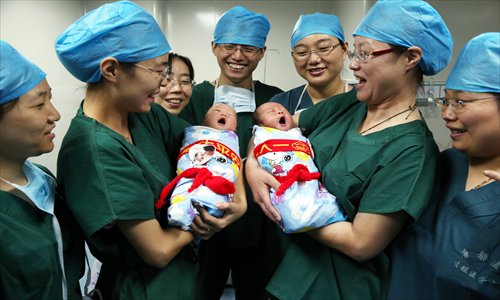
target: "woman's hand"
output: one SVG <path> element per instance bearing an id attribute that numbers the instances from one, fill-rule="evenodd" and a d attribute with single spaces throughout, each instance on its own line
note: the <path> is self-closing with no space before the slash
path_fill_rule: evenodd
<path id="1" fill-rule="evenodd" d="M 486 170 L 482 173 L 486 176 L 494 180 L 499 181 L 500 181 L 500 172 L 498 172 L 491 170 Z"/>
<path id="2" fill-rule="evenodd" d="M 245 165 L 245 172 L 247 181 L 252 191 L 254 202 L 259 205 L 266 216 L 281 227 L 281 217 L 279 213 L 272 204 L 269 194 L 270 194 L 270 188 L 276 190 L 279 188 L 280 184 L 274 177 L 262 168 L 260 166 L 253 153 L 253 139 L 252 137 L 250 144 Z"/>
<path id="3" fill-rule="evenodd" d="M 231 202 L 220 202 L 216 204 L 216 208 L 224 210 L 224 217 L 218 218 L 210 215 L 205 209 L 200 206 L 195 206 L 200 214 L 195 217 L 190 227 L 197 236 L 205 240 L 209 239 L 214 234 L 220 231 L 228 226 L 241 217 L 246 211 L 247 207 L 247 203 L 244 184 L 243 172 L 241 172 L 235 184 L 236 192 Z"/>

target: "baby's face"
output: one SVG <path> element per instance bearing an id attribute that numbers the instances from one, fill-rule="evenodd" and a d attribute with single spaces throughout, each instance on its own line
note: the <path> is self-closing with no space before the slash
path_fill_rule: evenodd
<path id="1" fill-rule="evenodd" d="M 224 104 L 217 104 L 212 106 L 206 114 L 203 125 L 216 129 L 221 130 L 225 130 L 236 131 L 237 125 L 237 115 L 235 110 L 231 106 Z"/>
<path id="2" fill-rule="evenodd" d="M 278 103 L 272 102 L 268 102 L 258 107 L 257 112 L 257 118 L 259 121 L 259 125 L 263 126 L 270 127 L 281 130 L 290 130 L 293 125 L 293 120 L 291 115 L 286 108 L 282 105 Z"/>

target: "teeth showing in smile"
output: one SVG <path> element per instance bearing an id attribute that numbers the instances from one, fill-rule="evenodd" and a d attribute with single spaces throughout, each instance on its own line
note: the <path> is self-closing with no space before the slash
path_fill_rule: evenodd
<path id="1" fill-rule="evenodd" d="M 178 99 L 166 99 L 165 101 L 169 103 L 176 104 L 178 104 L 182 102 L 182 100 Z"/>
<path id="2" fill-rule="evenodd" d="M 243 69 L 244 67 L 244 65 L 236 64 L 229 63 L 229 66 L 232 68 L 239 69 Z"/>
<path id="3" fill-rule="evenodd" d="M 467 131 L 466 130 L 460 129 L 450 129 L 452 133 L 457 134 L 463 133 Z"/>

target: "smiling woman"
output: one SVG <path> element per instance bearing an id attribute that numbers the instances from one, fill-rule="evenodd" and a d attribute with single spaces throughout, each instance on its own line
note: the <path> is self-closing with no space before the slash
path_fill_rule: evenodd
<path id="1" fill-rule="evenodd" d="M 343 79 L 342 81 L 341 74 L 347 54 L 347 43 L 345 42 L 343 29 L 337 16 L 320 13 L 305 15 L 301 15 L 294 27 L 291 37 L 292 56 L 296 71 L 303 78 L 307 81 L 307 84 L 301 86 L 279 94 L 273 97 L 271 101 L 278 102 L 287 108 L 292 114 L 296 114 L 303 110 L 332 96 L 349 91 L 351 89 Z"/>
<path id="2" fill-rule="evenodd" d="M 84 269 L 84 249 L 83 238 L 75 222 L 56 189 L 55 178 L 44 168 L 34 164 L 26 159 L 53 151 L 55 136 L 52 132 L 61 116 L 51 102 L 51 89 L 46 79 L 46 74 L 4 41 L 0 39 L 0 139 L 0 233 L 2 240 L 0 247 L 0 299 L 77 299 L 81 297 L 78 281 Z"/>
<path id="3" fill-rule="evenodd" d="M 175 53 L 169 53 L 168 74 L 165 81 L 163 81 L 160 87 L 160 91 L 155 98 L 155 102 L 159 104 L 172 114 L 178 116 L 186 105 L 189 103 L 192 94 L 192 90 L 194 83 L 194 68 L 189 58 Z"/>
<path id="4" fill-rule="evenodd" d="M 445 85 L 446 95 L 440 102 L 441 116 L 450 132 L 453 148 L 442 152 L 439 160 L 441 173 L 441 177 L 435 188 L 432 201 L 420 220 L 403 232 L 391 247 L 391 270 L 389 299 L 407 299 L 409 295 L 416 299 L 499 299 L 500 265 L 500 246 L 498 233 L 500 229 L 500 177 L 488 177 L 484 170 L 500 171 L 500 32 L 488 32 L 477 36 L 470 40 L 461 51 Z"/>
<path id="5" fill-rule="evenodd" d="M 156 218 L 154 205 L 164 185 L 175 177 L 175 167 L 172 163 L 177 155 L 187 123 L 169 113 L 153 101 L 160 91 L 160 85 L 168 82 L 170 74 L 167 70 L 170 46 L 154 18 L 141 7 L 129 1 L 119 1 L 103 5 L 88 13 L 68 27 L 56 40 L 56 52 L 63 65 L 78 79 L 89 84 L 85 97 L 64 138 L 58 158 L 58 174 L 69 208 L 74 212 L 92 253 L 103 264 L 96 287 L 101 290 L 105 299 L 157 299 L 161 298 L 193 299 L 195 268 L 190 243 L 198 233 L 167 226 L 162 228 L 162 220 Z M 234 208 L 240 208 L 241 201 L 237 192 L 228 210 L 238 212 L 224 219 L 224 224 L 215 224 L 209 229 L 220 229 L 238 218 L 243 212 Z M 81 53 L 93 53 L 92 57 Z M 203 238 L 211 237 L 204 232 Z"/>
<path id="6" fill-rule="evenodd" d="M 431 75 L 441 71 L 451 59 L 452 38 L 444 21 L 434 8 L 424 1 L 376 1 L 354 32 L 354 47 L 358 58 L 351 61 L 350 66 L 360 81 L 355 90 L 331 97 L 309 108 L 300 114 L 299 124 L 315 150 L 315 162 L 320 170 L 322 182 L 328 191 L 336 196 L 348 219 L 300 234 L 280 237 L 290 245 L 280 253 L 278 248 L 273 248 L 278 266 L 267 288 L 272 295 L 280 299 L 385 299 L 388 262 L 386 248 L 404 227 L 418 219 L 429 201 L 435 176 L 438 151 L 431 133 L 415 107 L 417 90 L 422 74 Z M 250 153 L 245 166 L 246 176 L 257 202 L 272 221 L 281 224 L 282 218 L 269 199 L 269 186 L 276 190 L 280 188 L 279 182 L 258 166 L 258 162 Z M 369 55 L 385 49 L 395 49 L 378 55 Z"/>

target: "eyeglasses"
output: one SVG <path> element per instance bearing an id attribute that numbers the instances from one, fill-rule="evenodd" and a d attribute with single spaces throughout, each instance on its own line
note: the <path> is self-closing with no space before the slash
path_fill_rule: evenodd
<path id="1" fill-rule="evenodd" d="M 357 51 L 355 50 L 351 52 L 348 52 L 348 55 L 351 60 L 354 59 L 359 63 L 365 63 L 371 58 L 385 54 L 389 53 L 394 51 L 394 49 L 390 48 L 387 49 L 379 50 L 369 53 L 362 51 Z"/>
<path id="2" fill-rule="evenodd" d="M 167 77 L 169 73 L 169 69 L 167 65 L 163 71 L 158 71 L 151 68 L 146 67 L 139 64 L 133 64 L 136 66 L 148 71 L 152 73 L 155 73 L 160 76 L 162 80 L 165 80 Z"/>
<path id="3" fill-rule="evenodd" d="M 435 103 L 441 110 L 443 112 L 450 106 L 452 107 L 455 112 L 460 112 L 463 108 L 465 106 L 469 103 L 486 100 L 497 99 L 494 97 L 487 97 L 483 98 L 473 99 L 468 100 L 462 99 L 453 99 L 439 98 L 435 99 Z"/>
<path id="4" fill-rule="evenodd" d="M 236 52 L 236 50 L 240 50 L 243 55 L 247 57 L 252 57 L 256 55 L 257 53 L 261 51 L 261 49 L 256 47 L 243 45 L 229 44 L 217 44 L 217 47 L 219 47 L 225 55 L 230 55 Z"/>
<path id="5" fill-rule="evenodd" d="M 168 87 L 172 87 L 176 85 L 176 84 L 180 86 L 181 87 L 191 87 L 197 83 L 193 80 L 183 79 L 175 79 L 167 76 L 166 81 L 167 82 L 166 86 Z"/>
<path id="6" fill-rule="evenodd" d="M 297 60 L 305 60 L 309 58 L 312 53 L 315 53 L 317 56 L 322 57 L 329 55 L 333 50 L 340 46 L 340 43 L 337 44 L 323 47 L 321 47 L 317 49 L 305 50 L 299 49 L 301 50 L 296 50 L 294 49 L 291 53 L 292 57 Z"/>

